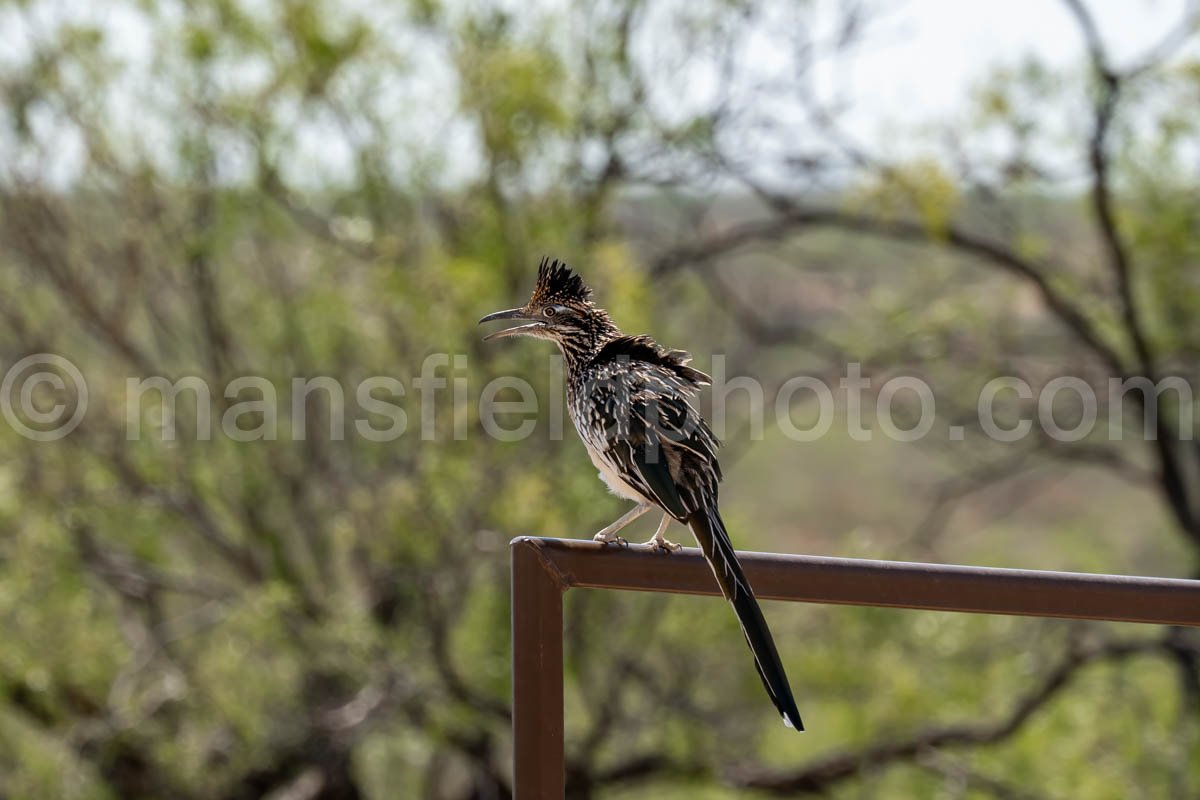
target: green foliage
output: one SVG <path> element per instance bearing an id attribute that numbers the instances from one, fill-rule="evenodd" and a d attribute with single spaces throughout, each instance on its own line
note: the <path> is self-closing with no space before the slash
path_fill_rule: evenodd
<path id="1" fill-rule="evenodd" d="M 145 28 L 78 23 L 37 30 L 27 58 L 0 75 L 0 370 L 28 352 L 61 352 L 84 370 L 92 397 L 86 423 L 63 442 L 32 442 L 0 426 L 0 796 L 16 798 L 176 798 L 282 796 L 313 768 L 333 787 L 352 782 L 366 798 L 497 796 L 509 780 L 509 538 L 523 534 L 585 536 L 619 513 L 570 430 L 553 442 L 548 421 L 562 408 L 553 351 L 534 342 L 479 343 L 478 317 L 523 300 L 541 252 L 569 257 L 622 326 L 694 351 L 703 370 L 717 351 L 730 354 L 730 371 L 775 380 L 817 360 L 804 346 L 768 348 L 741 332 L 700 281 L 647 273 L 647 241 L 678 221 L 688 244 L 747 215 L 740 196 L 707 211 L 684 191 L 621 192 L 638 159 L 705 172 L 726 128 L 703 109 L 657 120 L 627 32 L 645 22 L 641 3 L 552 14 L 453 4 L 139 0 L 115 5 Z M 796 738 L 770 712 L 732 616 L 719 600 L 571 591 L 566 600 L 567 749 L 574 765 L 602 777 L 646 753 L 660 760 L 644 775 L 598 782 L 597 797 L 743 797 L 727 785 L 745 764 L 784 769 L 940 724 L 999 719 L 1054 666 L 1053 656 L 1107 628 L 925 613 L 770 605 L 768 612 L 813 733 Z M 1193 555 L 1154 497 L 1092 473 L 1073 473 L 1027 509 L 1020 477 L 998 479 L 999 497 L 964 504 L 957 537 L 928 533 L 915 497 L 994 453 L 984 443 L 937 453 L 851 440 L 835 432 L 802 448 L 775 434 L 749 448 L 731 436 L 722 504 L 739 548 L 1172 574 Z M 781 310 L 851 356 L 919 369 L 959 401 L 994 367 L 1053 371 L 1065 335 L 1039 314 L 1040 296 L 968 258 L 824 231 L 801 242 L 775 242 L 776 272 L 759 251 L 733 255 L 734 287 L 756 313 Z M 877 768 L 832 789 L 832 797 L 984 797 L 967 772 L 1070 797 L 1164 797 L 1200 785 L 1195 721 L 1180 717 L 1178 672 L 1159 654 L 1090 666 L 1032 722 L 997 745 Z M 1197 66 L 1189 62 L 1133 99 L 1154 112 L 1120 129 L 1121 229 L 1144 267 L 1135 285 L 1155 347 L 1169 360 L 1193 363 L 1200 343 L 1196 194 L 1178 157 L 1196 133 Z M 961 220 L 988 211 L 944 159 L 920 156 L 855 181 L 838 205 L 886 225 L 911 220 L 936 244 Z M 1031 144 L 1064 81 L 1033 62 L 999 73 L 980 90 L 973 125 Z M 1079 245 L 1079 204 L 1034 192 L 1032 170 L 1016 170 L 1003 210 L 1018 219 L 1011 242 L 1018 256 L 1037 263 Z M 537 400 L 536 435 L 517 443 L 490 439 L 475 400 L 492 379 L 528 378 Z M 697 48 L 719 48 L 754 11 L 753 4 L 714 2 L 680 10 L 682 35 Z M 1051 288 L 1084 300 L 1085 315 L 1109 341 L 1122 341 L 1120 313 L 1101 302 L 1092 256 L 1048 278 Z M 403 407 L 405 431 L 383 443 L 356 434 L 355 422 L 389 423 L 363 409 L 354 389 L 368 376 L 395 377 L 403 388 L 374 393 Z M 226 413 L 265 390 L 223 391 L 238 377 L 259 376 L 280 400 L 278 415 L 239 414 L 241 430 L 263 426 L 273 437 L 242 443 L 220 433 Z M 127 380 L 200 378 L 211 396 L 151 391 L 130 411 Z M 293 378 L 331 377 L 345 404 L 320 389 L 293 406 Z M 447 383 L 426 406 L 415 382 L 427 360 Z M 46 119 L 79 143 L 65 159 Z"/>
<path id="2" fill-rule="evenodd" d="M 933 239 L 944 236 L 949 223 L 956 211 L 960 201 L 958 183 L 938 162 L 921 160 L 886 172 L 876 181 L 851 195 L 850 204 L 855 210 L 862 208 L 887 221 L 893 221 L 910 211 L 914 211 Z"/>
<path id="3" fill-rule="evenodd" d="M 499 167 L 518 166 L 532 148 L 545 147 L 568 121 L 561 103 L 565 73 L 554 51 L 544 44 L 515 40 L 511 32 L 512 23 L 505 14 L 499 12 L 481 19 L 469 18 L 463 28 L 456 58 L 461 82 L 461 102 L 464 110 L 478 120 L 484 145 Z"/>

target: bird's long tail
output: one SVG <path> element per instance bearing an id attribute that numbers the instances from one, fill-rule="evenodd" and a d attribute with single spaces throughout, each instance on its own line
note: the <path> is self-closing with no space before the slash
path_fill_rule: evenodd
<path id="1" fill-rule="evenodd" d="M 759 675 L 768 694 L 788 726 L 803 731 L 803 725 L 776 647 L 758 603 L 753 595 L 717 509 L 713 506 L 693 512 L 687 520 L 714 574 L 723 594 L 732 606 L 754 657 Z"/>

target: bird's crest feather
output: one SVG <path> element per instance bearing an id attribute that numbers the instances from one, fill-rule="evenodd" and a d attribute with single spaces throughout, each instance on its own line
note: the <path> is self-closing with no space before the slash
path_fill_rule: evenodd
<path id="1" fill-rule="evenodd" d="M 561 261 L 544 257 L 540 263 L 536 282 L 531 301 L 535 306 L 555 302 L 566 302 L 585 303 L 589 301 L 591 290 L 571 268 Z"/>

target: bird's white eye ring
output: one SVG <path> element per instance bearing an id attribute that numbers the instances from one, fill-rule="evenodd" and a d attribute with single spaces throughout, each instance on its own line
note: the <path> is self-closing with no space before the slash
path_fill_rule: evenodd
<path id="1" fill-rule="evenodd" d="M 558 311 L 557 307 L 553 306 L 548 306 L 543 309 L 543 315 L 547 317 L 551 317 L 557 315 Z"/>

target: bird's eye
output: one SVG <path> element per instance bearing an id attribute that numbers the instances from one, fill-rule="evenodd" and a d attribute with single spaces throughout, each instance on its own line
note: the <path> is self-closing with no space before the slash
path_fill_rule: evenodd
<path id="1" fill-rule="evenodd" d="M 543 309 L 543 315 L 547 317 L 551 317 L 555 316 L 558 312 L 557 306 L 548 306 Z"/>

